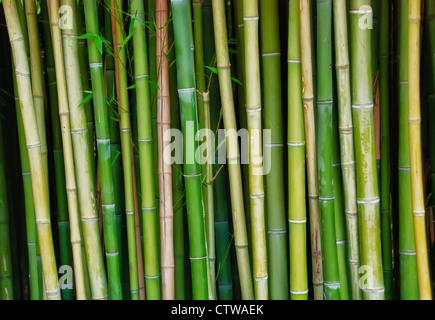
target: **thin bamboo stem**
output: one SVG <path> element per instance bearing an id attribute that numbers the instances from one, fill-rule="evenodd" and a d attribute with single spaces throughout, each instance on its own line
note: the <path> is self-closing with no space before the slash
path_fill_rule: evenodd
<path id="1" fill-rule="evenodd" d="M 310 5 L 309 0 L 301 0 L 301 16 L 300 20 L 301 40 L 301 52 L 302 84 L 302 95 L 304 106 L 305 136 L 306 144 L 307 177 L 308 181 L 309 214 L 310 224 L 310 235 L 311 247 L 313 287 L 314 300 L 323 300 L 323 271 L 320 218 L 317 167 L 316 142 L 316 131 L 314 101 L 312 49 L 311 40 Z"/>
<path id="2" fill-rule="evenodd" d="M 173 226 L 174 220 L 172 190 L 172 169 L 168 154 L 164 151 L 169 149 L 170 143 L 165 137 L 165 133 L 169 132 L 171 124 L 169 74 L 169 62 L 167 58 L 169 46 L 168 39 L 168 10 L 166 0 L 157 0 L 156 5 L 156 59 L 158 67 L 158 84 L 159 88 L 157 91 L 157 119 L 159 159 L 158 165 L 159 179 L 160 213 L 160 228 L 161 248 L 162 290 L 162 298 L 166 300 L 172 300 L 175 298 L 174 247 Z"/>

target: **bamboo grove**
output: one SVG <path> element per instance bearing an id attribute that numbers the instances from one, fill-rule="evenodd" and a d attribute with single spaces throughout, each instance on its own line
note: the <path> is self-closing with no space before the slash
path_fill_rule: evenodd
<path id="1" fill-rule="evenodd" d="M 0 300 L 418 300 L 432 300 L 435 270 L 435 0 L 0 0 L 1 79 L 0 91 Z"/>

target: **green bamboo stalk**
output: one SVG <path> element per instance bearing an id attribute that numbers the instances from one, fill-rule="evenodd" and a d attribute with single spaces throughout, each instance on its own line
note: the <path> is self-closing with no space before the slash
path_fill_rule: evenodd
<path id="1" fill-rule="evenodd" d="M 48 186 L 49 184 L 47 140 L 46 135 L 45 112 L 45 103 L 43 85 L 42 63 L 37 21 L 36 8 L 36 2 L 33 0 L 25 0 L 24 2 L 27 25 L 29 46 L 32 91 L 34 102 L 35 112 L 37 117 L 38 127 L 38 131 L 41 143 L 41 150 L 43 159 L 45 179 Z"/>
<path id="2" fill-rule="evenodd" d="M 355 133 L 354 135 L 356 166 L 357 188 L 358 220 L 360 243 L 360 253 L 361 265 L 364 269 L 365 279 L 362 289 L 364 299 L 384 299 L 385 291 L 383 276 L 380 231 L 379 193 L 376 166 L 373 109 L 372 73 L 369 67 L 371 59 L 371 30 L 367 28 L 361 28 L 360 23 L 366 23 L 365 18 L 372 13 L 370 0 L 351 0 L 350 5 L 351 78 L 352 88 L 352 113 Z"/>
<path id="3" fill-rule="evenodd" d="M 111 143 L 109 130 L 108 115 L 104 85 L 103 63 L 102 56 L 97 47 L 96 38 L 90 38 L 88 41 L 89 65 L 91 76 L 97 143 L 98 161 L 100 176 L 102 206 L 105 249 L 108 276 L 109 296 L 110 300 L 122 300 L 122 295 L 120 265 L 118 233 L 116 224 L 115 211 L 115 198 L 111 164 L 112 160 L 111 155 Z M 86 27 L 87 34 L 99 35 L 98 16 L 96 2 L 87 0 L 84 3 L 84 7 Z"/>
<path id="4" fill-rule="evenodd" d="M 331 43 L 332 33 L 332 0 L 321 1 L 317 0 L 317 61 L 318 81 L 317 86 L 318 90 L 317 101 L 317 133 L 318 143 L 317 155 L 319 190 L 319 199 L 321 218 L 321 225 L 322 245 L 324 264 L 324 291 L 326 300 L 340 300 L 340 282 L 338 261 L 336 240 L 335 215 L 335 199 L 333 179 L 333 152 L 332 148 L 333 140 L 333 99 L 332 76 L 332 47 Z"/>
<path id="5" fill-rule="evenodd" d="M 231 74 L 228 47 L 227 33 L 225 21 L 225 9 L 224 2 L 219 0 L 212 0 L 214 30 L 215 34 L 215 42 L 217 65 L 219 80 L 221 100 L 223 112 L 223 119 L 224 127 L 227 131 L 226 142 L 230 190 L 234 234 L 234 238 L 242 299 L 247 300 L 252 300 L 254 296 L 249 255 L 248 240 L 243 197 L 242 176 L 240 161 L 240 156 L 236 130 L 237 128 L 236 119 L 231 81 Z"/>
<path id="6" fill-rule="evenodd" d="M 190 49 L 190 39 L 187 0 L 171 0 L 174 29 L 174 35 L 177 60 L 177 75 L 178 91 L 180 110 L 180 116 L 183 120 L 181 124 L 183 136 L 183 151 L 184 174 L 186 193 L 186 201 L 188 216 L 189 240 L 191 262 L 192 284 L 192 293 L 193 299 L 198 299 L 203 300 L 208 298 L 207 264 L 206 257 L 206 251 L 202 204 L 200 168 L 195 156 L 197 148 L 194 135 L 197 129 L 194 78 L 192 53 Z"/>
<path id="7" fill-rule="evenodd" d="M 30 297 L 31 300 L 38 300 L 43 297 L 40 293 L 42 290 L 39 279 L 41 275 L 38 270 L 37 251 L 37 234 L 32 186 L 29 160 L 26 145 L 25 136 L 18 94 L 18 89 L 16 83 L 16 78 L 14 73 L 13 80 L 15 101 L 18 135 L 23 186 L 24 196 L 24 205 L 26 221 L 26 229 L 28 253 L 29 275 Z"/>
<path id="8" fill-rule="evenodd" d="M 5 157 L 6 155 L 4 146 L 3 137 L 1 137 L 0 140 L 0 255 L 2 263 L 0 269 L 0 300 L 14 300 L 13 274 L 12 263 L 11 241 L 10 238 L 10 220 L 9 215 L 10 215 L 8 202 L 8 194 L 6 176 L 6 162 Z M 2 122 L 0 119 L 0 134 L 2 131 Z"/>
<path id="9" fill-rule="evenodd" d="M 161 282 L 158 248 L 158 235 L 156 232 L 158 223 L 155 205 L 155 183 L 153 179 L 153 169 L 151 113 L 149 82 L 148 59 L 147 47 L 145 40 L 145 30 L 144 7 L 142 1 L 130 1 L 130 11 L 135 20 L 133 30 L 133 41 L 134 57 L 142 57 L 140 60 L 136 58 L 135 66 L 135 75 L 137 107 L 138 141 L 140 160 L 141 194 L 141 203 L 142 219 L 144 234 L 144 260 L 146 288 L 147 298 L 150 300 L 161 299 L 160 280 Z"/>
<path id="10" fill-rule="evenodd" d="M 315 109 L 314 107 L 314 86 L 312 53 L 314 49 L 312 45 L 312 30 L 310 20 L 311 15 L 310 12 L 311 7 L 309 1 L 305 0 L 301 2 L 301 17 L 300 21 L 301 35 L 301 53 L 302 83 L 303 89 L 302 94 L 304 106 L 305 135 L 306 143 L 306 152 L 309 206 L 312 270 L 313 292 L 315 300 L 323 300 L 323 271 L 320 219 L 317 168 L 316 141 Z"/>
<path id="11" fill-rule="evenodd" d="M 271 130 L 271 142 L 265 145 L 265 154 L 271 154 L 271 170 L 265 177 L 266 187 L 265 192 L 267 213 L 267 230 L 270 298 L 274 300 L 287 300 L 289 296 L 289 291 L 287 253 L 287 232 L 285 206 L 284 169 L 284 154 L 282 119 L 281 84 L 281 64 L 280 60 L 281 54 L 279 24 L 279 4 L 277 0 L 270 1 L 260 0 L 260 12 L 261 46 L 263 66 L 263 83 L 265 118 L 264 128 Z"/>
<path id="12" fill-rule="evenodd" d="M 192 0 L 193 12 L 194 36 L 194 57 L 196 74 L 197 106 L 200 129 L 206 129 L 205 143 L 201 144 L 207 151 L 206 159 L 201 169 L 203 184 L 203 193 L 207 243 L 208 277 L 209 300 L 217 300 L 216 281 L 216 257 L 214 205 L 213 192 L 213 182 L 211 181 L 213 177 L 212 156 L 212 145 L 210 133 L 211 128 L 210 117 L 210 93 L 206 85 L 203 36 L 203 0 Z"/>
<path id="13" fill-rule="evenodd" d="M 225 162 L 225 155 L 219 159 L 219 149 L 215 155 L 215 160 L 212 174 L 214 178 L 213 185 L 214 220 L 214 224 L 216 238 L 215 242 L 216 246 L 216 260 L 217 270 L 216 274 L 218 291 L 218 296 L 220 300 L 233 300 L 233 291 L 231 265 L 231 258 L 227 251 L 230 246 L 229 237 L 228 206 L 227 193 L 227 166 L 221 168 L 221 164 Z M 202 8 L 203 12 L 204 42 L 204 62 L 210 66 L 214 66 L 216 61 L 214 39 L 212 5 L 211 0 L 205 0 Z M 221 108 L 219 94 L 219 81 L 217 76 L 210 70 L 208 77 L 208 89 L 210 93 L 210 129 L 214 130 L 218 129 L 218 124 L 223 125 L 219 121 Z M 216 139 L 216 145 L 219 145 L 219 136 Z"/>
<path id="14" fill-rule="evenodd" d="M 185 289 L 185 255 L 184 232 L 184 192 L 182 172 L 182 165 L 178 162 L 175 161 L 172 165 L 172 192 L 173 202 L 174 224 L 174 240 L 175 288 L 175 300 L 184 300 L 186 296 Z M 177 77 L 176 66 L 173 62 L 175 61 L 175 54 L 174 41 L 173 26 L 172 20 L 168 22 L 169 34 L 169 52 L 168 52 L 170 61 L 169 74 L 170 104 L 171 102 L 171 128 L 176 129 L 180 129 L 180 116 L 177 92 Z"/>
<path id="15" fill-rule="evenodd" d="M 119 124 L 119 115 L 117 111 L 117 104 L 116 97 L 114 57 L 113 52 L 105 54 L 104 60 L 105 64 L 104 68 L 105 72 L 105 84 L 107 107 L 111 156 L 112 177 L 114 192 L 115 214 L 115 221 L 117 233 L 120 270 L 123 294 L 123 299 L 127 299 L 130 294 L 128 288 L 128 273 L 123 271 L 129 269 L 124 267 L 127 256 L 124 249 L 125 243 L 124 238 L 126 237 L 124 207 L 124 189 L 123 184 L 122 161 L 120 156 L 121 152 Z M 112 36 L 110 0 L 106 0 L 105 3 L 106 6 L 104 23 L 105 21 L 104 32 L 105 38 L 109 43 L 113 42 Z"/>
<path id="16" fill-rule="evenodd" d="M 344 207 L 348 245 L 348 257 L 351 297 L 354 300 L 361 300 L 361 291 L 359 285 L 359 270 L 360 264 L 359 255 L 357 205 L 356 197 L 355 161 L 354 150 L 353 129 L 351 105 L 351 89 L 349 63 L 348 34 L 346 0 L 337 0 L 333 2 L 333 12 L 335 44 L 335 63 L 337 83 L 338 121 L 340 148 L 340 157 L 343 187 Z"/>
<path id="17" fill-rule="evenodd" d="M 400 299 L 405 300 L 417 300 L 419 296 L 418 285 L 417 266 L 412 208 L 411 184 L 410 175 L 409 133 L 408 124 L 408 26 L 407 22 L 408 16 L 408 0 L 402 0 L 399 2 L 398 15 L 398 57 L 399 107 L 399 137 L 398 156 L 399 204 L 399 237 Z"/>
<path id="18" fill-rule="evenodd" d="M 345 224 L 345 219 L 342 178 L 340 158 L 338 120 L 338 108 L 334 103 L 333 107 L 332 114 L 332 162 L 334 197 L 334 212 L 336 237 L 337 255 L 337 259 L 339 271 L 340 285 L 340 300 L 349 300 L 351 295 L 348 278 L 348 245 Z"/>
<path id="19" fill-rule="evenodd" d="M 290 0 L 289 5 L 288 46 L 287 58 L 288 66 L 288 116 L 287 121 L 288 125 L 287 136 L 288 160 L 288 182 L 289 186 L 288 193 L 289 205 L 288 209 L 289 235 L 290 267 L 290 298 L 293 300 L 304 300 L 308 299 L 308 286 L 306 258 L 306 226 L 305 181 L 305 142 L 304 121 L 302 97 L 302 74 L 301 61 L 299 1 L 295 0 Z"/>
<path id="20" fill-rule="evenodd" d="M 118 0 L 111 0 L 112 20 L 112 32 L 115 51 L 115 68 L 117 76 L 117 89 L 118 111 L 120 115 L 120 122 L 122 158 L 124 173 L 125 203 L 127 230 L 128 250 L 130 277 L 130 291 L 132 300 L 139 300 L 139 287 L 136 238 L 134 198 L 133 191 L 133 180 L 131 142 L 131 129 L 129 105 L 129 99 L 127 89 L 127 67 L 126 52 L 127 48 L 123 45 L 124 39 L 122 1 Z"/>
<path id="21" fill-rule="evenodd" d="M 22 112 L 26 138 L 26 143 L 29 155 L 29 160 L 32 178 L 32 186 L 34 197 L 36 223 L 41 251 L 42 268 L 44 276 L 45 290 L 48 299 L 60 299 L 60 292 L 51 231 L 51 225 L 48 201 L 48 187 L 45 179 L 43 161 L 32 95 L 30 75 L 30 70 L 26 54 L 25 46 L 16 3 L 11 1 L 4 1 L 3 6 L 5 14 L 9 37 L 11 43 L 15 68 L 15 72 L 17 76 L 17 84 L 20 101 L 20 105 Z"/>
<path id="22" fill-rule="evenodd" d="M 88 53 L 86 49 L 87 44 L 86 39 L 78 39 L 78 46 L 80 70 L 81 80 L 82 84 L 83 96 L 85 96 L 91 91 L 90 82 L 90 78 L 88 60 Z M 93 108 L 91 100 L 82 105 L 85 111 L 87 125 L 89 133 L 88 137 L 90 142 L 88 144 L 92 158 L 92 171 L 95 176 L 96 168 L 96 150 L 94 150 L 94 145 L 96 145 L 94 138 L 95 136 L 95 130 L 93 118 Z M 78 34 L 86 33 L 85 28 L 84 3 L 81 1 L 77 2 L 78 9 L 77 26 Z"/>
<path id="23" fill-rule="evenodd" d="M 251 212 L 251 226 L 253 261 L 253 270 L 255 297 L 258 300 L 268 300 L 268 277 L 267 254 L 264 205 L 263 164 L 261 109 L 261 88 L 259 64 L 259 54 L 258 31 L 259 26 L 258 7 L 258 0 L 243 0 L 243 14 L 245 33 L 244 46 L 245 58 L 246 104 L 247 120 L 247 124 L 249 132 L 249 189 Z"/>
<path id="24" fill-rule="evenodd" d="M 409 120 L 409 134 L 411 182 L 412 206 L 416 249 L 419 289 L 419 296 L 421 300 L 432 300 L 426 235 L 425 202 L 423 183 L 422 148 L 421 137 L 421 121 L 420 98 L 420 60 L 421 4 L 421 0 L 409 0 L 408 5 L 408 70 L 409 92 L 408 96 Z"/>
<path id="25" fill-rule="evenodd" d="M 380 97 L 380 116 L 381 160 L 381 190 L 380 188 L 381 202 L 382 250 L 385 290 L 385 299 L 390 300 L 394 298 L 393 285 L 392 246 L 391 241 L 390 202 L 390 130 L 389 101 L 388 60 L 389 32 L 388 28 L 389 12 L 389 8 L 388 1 L 380 1 L 380 8 L 379 65 L 380 75 L 379 73 Z"/>
<path id="26" fill-rule="evenodd" d="M 147 0 L 148 4 L 147 8 L 148 20 L 148 30 L 147 34 L 148 44 L 148 48 L 149 52 L 156 52 L 156 19 L 155 15 L 156 9 L 156 0 Z M 157 142 L 158 139 L 157 134 L 157 90 L 156 86 L 151 85 L 150 88 L 150 93 L 152 125 L 152 139 Z M 149 60 L 149 65 L 150 81 L 155 84 L 157 84 L 157 77 L 158 67 L 155 54 L 151 54 L 147 56 Z M 153 168 L 158 168 L 158 143 L 153 143 Z M 159 196 L 159 189 L 157 186 L 155 189 L 155 201 L 156 211 L 159 212 L 160 203 Z M 154 170 L 154 181 L 158 182 L 158 170 Z"/>

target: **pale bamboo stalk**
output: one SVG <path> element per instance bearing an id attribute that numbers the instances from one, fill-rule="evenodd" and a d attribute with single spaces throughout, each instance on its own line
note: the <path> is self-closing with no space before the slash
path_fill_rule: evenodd
<path id="1" fill-rule="evenodd" d="M 47 140 L 46 135 L 45 112 L 45 104 L 43 82 L 42 64 L 37 21 L 36 8 L 36 0 L 25 0 L 25 11 L 27 24 L 29 44 L 31 77 L 32 89 L 36 118 L 38 125 L 38 131 L 41 143 L 41 151 L 43 159 L 44 171 L 47 186 L 49 186 Z"/>
<path id="2" fill-rule="evenodd" d="M 174 254 L 173 231 L 173 210 L 172 187 L 172 167 L 169 160 L 171 156 L 164 151 L 170 149 L 170 141 L 164 138 L 165 132 L 171 128 L 170 98 L 169 81 L 169 62 L 167 58 L 169 46 L 168 41 L 168 10 L 166 0 L 157 0 L 156 5 L 156 59 L 158 68 L 158 72 L 157 108 L 158 152 L 159 150 L 158 164 L 160 207 L 160 227 L 161 249 L 162 289 L 162 298 L 165 300 L 171 300 L 175 299 L 175 267 Z"/>
<path id="3" fill-rule="evenodd" d="M 20 24 L 16 3 L 15 1 L 3 1 L 3 5 L 10 42 L 11 44 L 19 97 L 25 131 L 26 141 L 29 156 L 30 170 L 32 177 L 32 187 L 34 195 L 35 213 L 37 227 L 41 253 L 42 266 L 44 277 L 46 299 L 55 300 L 61 299 L 58 277 L 53 243 L 51 229 L 51 224 L 49 207 L 48 202 L 48 188 L 44 173 L 43 160 L 33 100 L 30 75 L 30 70 L 27 58 L 22 30 Z"/>

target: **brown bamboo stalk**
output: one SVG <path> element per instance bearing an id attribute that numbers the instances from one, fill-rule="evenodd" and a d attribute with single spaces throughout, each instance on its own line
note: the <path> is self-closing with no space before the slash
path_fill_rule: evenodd
<path id="1" fill-rule="evenodd" d="M 170 111 L 169 69 L 168 56 L 168 30 L 167 25 L 168 15 L 167 0 L 157 0 L 156 5 L 156 38 L 157 36 L 156 55 L 159 91 L 157 89 L 157 117 L 158 139 L 158 174 L 159 178 L 160 210 L 161 253 L 162 285 L 162 298 L 165 300 L 173 300 L 175 297 L 174 249 L 173 244 L 173 217 L 172 184 L 172 170 L 170 161 L 165 161 L 165 157 L 170 159 L 170 155 L 165 154 L 163 150 L 167 150 L 170 142 L 163 139 L 165 131 L 170 129 L 171 122 Z"/>

